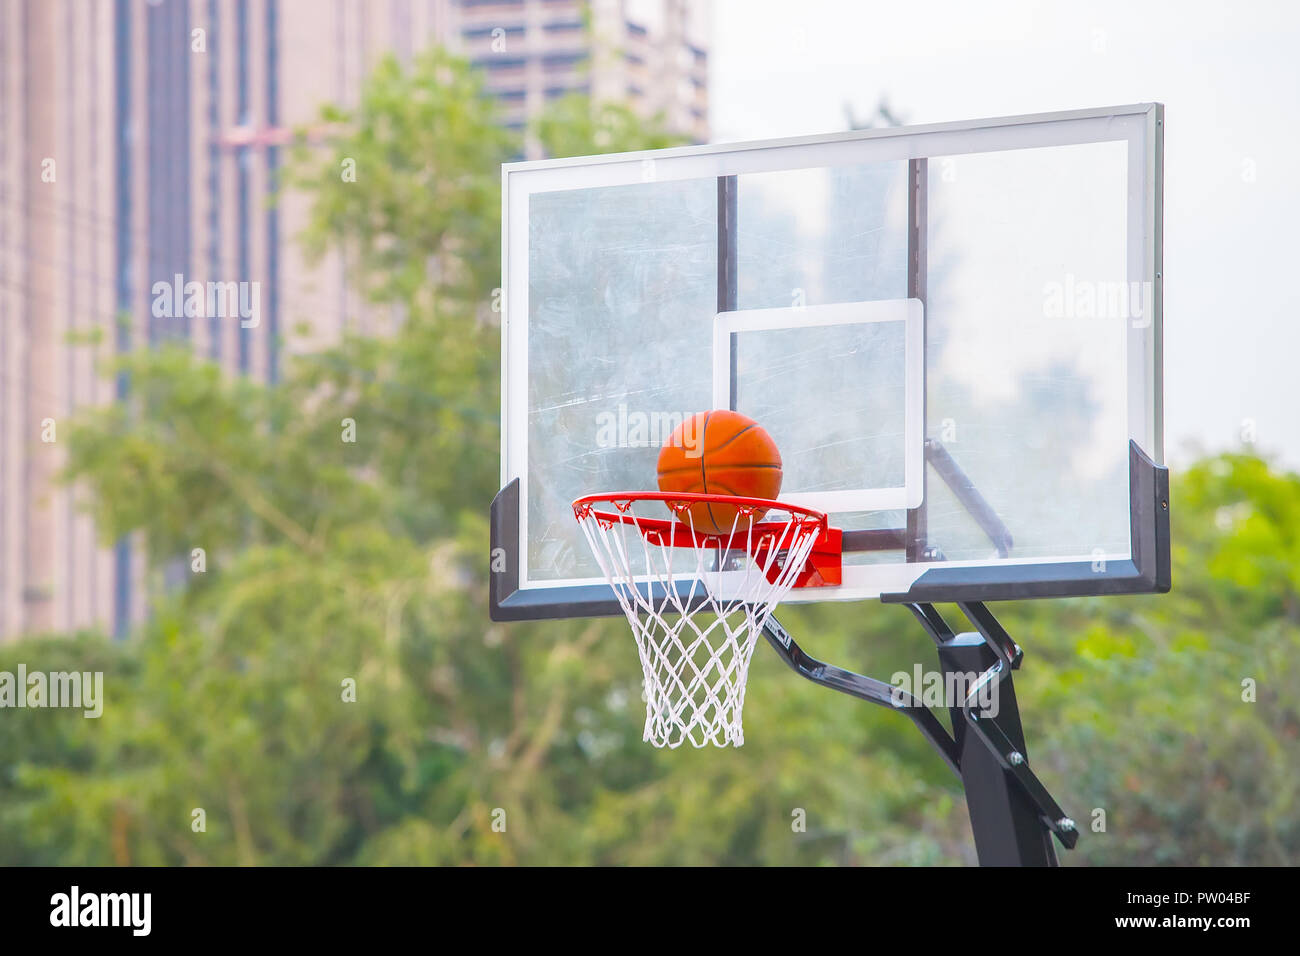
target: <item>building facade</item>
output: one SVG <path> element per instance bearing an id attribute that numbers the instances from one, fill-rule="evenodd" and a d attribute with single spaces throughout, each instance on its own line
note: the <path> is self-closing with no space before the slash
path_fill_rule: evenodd
<path id="1" fill-rule="evenodd" d="M 482 69 L 509 125 L 521 128 L 551 100 L 573 90 L 628 103 L 695 141 L 707 140 L 707 0 L 29 0 L 0 0 L 0 638 L 94 627 L 122 636 L 146 613 L 140 547 L 133 541 L 104 542 L 56 476 L 63 464 L 59 428 L 80 406 L 119 400 L 130 383 L 102 379 L 95 365 L 115 353 L 179 338 L 232 373 L 274 382 L 282 365 L 282 350 L 328 343 L 346 329 L 382 335 L 387 318 L 365 308 L 336 259 L 308 268 L 292 239 L 306 221 L 306 199 L 290 194 L 273 206 L 268 203 L 292 128 L 312 123 L 324 102 L 355 104 L 370 68 L 387 52 L 405 61 L 435 43 L 460 53 Z M 259 323 L 153 314 L 154 284 L 180 275 L 186 281 L 260 283 Z M 100 330 L 99 351 L 68 345 L 68 336 Z M 309 336 L 286 346 L 285 333 L 304 322 Z"/>

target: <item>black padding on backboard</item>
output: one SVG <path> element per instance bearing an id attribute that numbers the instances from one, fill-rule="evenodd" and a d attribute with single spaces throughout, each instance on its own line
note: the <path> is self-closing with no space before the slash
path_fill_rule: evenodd
<path id="1" fill-rule="evenodd" d="M 489 610 L 491 621 L 505 621 L 555 619 L 618 615 L 622 610 L 608 584 L 574 587 L 519 590 L 519 552 L 520 482 L 515 479 L 498 492 L 491 504 L 489 569 L 494 555 L 501 555 L 504 559 L 503 570 L 489 572 Z"/>
<path id="2" fill-rule="evenodd" d="M 1171 589 L 1169 517 L 1169 477 L 1167 468 L 1155 464 L 1134 441 L 1130 441 L 1130 512 L 1131 560 L 1109 561 L 1098 571 L 1090 561 L 980 567 L 944 567 L 939 564 L 925 571 L 906 592 L 880 595 L 883 603 L 928 603 L 958 601 L 988 601 L 1117 594 L 1164 593 Z"/>

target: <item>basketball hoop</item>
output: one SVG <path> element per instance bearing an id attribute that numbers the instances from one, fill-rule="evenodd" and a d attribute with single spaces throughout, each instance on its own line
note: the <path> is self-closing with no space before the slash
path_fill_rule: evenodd
<path id="1" fill-rule="evenodd" d="M 840 584 L 841 532 L 830 527 L 824 513 L 767 499 L 697 493 L 621 492 L 580 498 L 573 503 L 575 515 L 635 634 L 644 674 L 647 714 L 643 739 L 657 746 L 675 748 L 688 741 L 695 747 L 743 745 L 742 713 L 748 668 L 757 639 L 773 609 L 792 588 Z M 730 529 L 722 534 L 696 531 L 690 509 L 702 504 L 721 506 L 736 513 Z M 662 508 L 669 517 L 655 517 L 651 512 Z"/>

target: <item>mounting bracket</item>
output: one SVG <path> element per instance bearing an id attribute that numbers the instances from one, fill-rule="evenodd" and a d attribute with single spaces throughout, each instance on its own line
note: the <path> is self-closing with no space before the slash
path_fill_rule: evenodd
<path id="1" fill-rule="evenodd" d="M 896 686 L 821 662 L 804 652 L 773 615 L 764 625 L 764 636 L 781 658 L 797 673 L 812 682 L 900 712 L 909 717 L 950 768 L 963 780 L 980 865 L 1058 865 L 1050 837 L 1054 835 L 1066 849 L 1076 846 L 1079 831 L 1030 768 L 1011 677 L 1024 657 L 1021 649 L 982 602 L 968 602 L 957 605 L 978 632 L 955 634 L 933 605 L 920 603 L 907 605 L 936 644 L 947 688 L 950 675 L 975 676 L 968 684 L 964 679 L 965 697 L 950 704 L 952 735 L 920 699 Z M 996 694 L 997 712 L 982 713 L 978 699 L 990 684 Z"/>

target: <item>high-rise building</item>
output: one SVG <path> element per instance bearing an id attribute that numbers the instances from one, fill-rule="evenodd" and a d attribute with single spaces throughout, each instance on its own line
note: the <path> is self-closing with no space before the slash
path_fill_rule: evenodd
<path id="1" fill-rule="evenodd" d="M 234 373 L 274 382 L 287 329 L 305 321 L 312 334 L 295 348 L 328 342 L 345 329 L 382 334 L 388 318 L 365 308 L 336 258 L 309 269 L 292 239 L 306 221 L 306 198 L 290 195 L 274 207 L 268 203 L 292 128 L 313 122 L 323 102 L 354 104 L 369 70 L 386 52 L 406 61 L 431 44 L 443 44 L 481 67 L 509 125 L 521 127 L 549 101 L 574 89 L 627 102 L 646 115 L 661 114 L 669 127 L 698 142 L 707 139 L 707 0 L 86 0 L 0 0 L 0 637 L 96 626 L 121 635 L 146 612 L 140 547 L 130 540 L 105 543 L 56 476 L 63 462 L 60 427 L 80 406 L 119 399 L 130 383 L 101 379 L 96 360 L 175 337 Z M 181 281 L 259 284 L 258 323 L 156 312 L 154 286 Z M 99 352 L 67 345 L 67 336 L 98 329 L 105 335 Z"/>
<path id="2" fill-rule="evenodd" d="M 700 143 L 708 139 L 707 58 L 708 4 L 699 0 L 514 0 L 462 0 L 457 6 L 459 21 L 451 46 L 460 50 L 487 72 L 489 87 L 504 104 L 508 124 L 520 129 L 551 100 L 577 90 L 589 93 L 597 99 L 627 102 L 645 116 L 661 115 L 668 127 Z"/>

